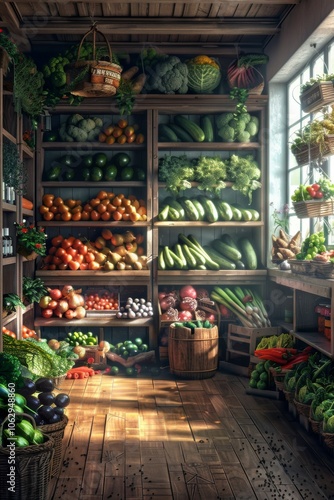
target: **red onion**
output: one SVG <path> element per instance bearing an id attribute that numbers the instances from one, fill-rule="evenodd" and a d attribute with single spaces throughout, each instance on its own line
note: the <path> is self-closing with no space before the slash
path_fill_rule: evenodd
<path id="1" fill-rule="evenodd" d="M 76 317 L 76 311 L 75 311 L 72 309 L 68 309 L 64 314 L 65 318 L 69 320 L 71 320 Z"/>
<path id="2" fill-rule="evenodd" d="M 184 297 L 180 303 L 180 308 L 183 310 L 195 311 L 197 308 L 197 304 L 198 306 L 197 300 L 191 297 Z"/>
<path id="3" fill-rule="evenodd" d="M 62 296 L 67 297 L 70 293 L 74 291 L 73 286 L 71 285 L 65 285 L 62 289 L 61 291 L 62 295 Z"/>
<path id="4" fill-rule="evenodd" d="M 54 288 L 56 289 L 48 289 L 48 292 L 50 296 L 53 300 L 60 300 L 62 297 L 62 293 L 60 289 Z"/>

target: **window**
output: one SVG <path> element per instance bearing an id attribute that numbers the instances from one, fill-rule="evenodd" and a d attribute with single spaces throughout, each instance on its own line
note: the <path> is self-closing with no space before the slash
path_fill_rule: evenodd
<path id="1" fill-rule="evenodd" d="M 292 141 L 295 133 L 305 127 L 314 118 L 321 118 L 321 113 L 306 114 L 301 110 L 299 95 L 301 85 L 307 82 L 310 78 L 329 73 L 334 73 L 334 39 L 319 52 L 317 51 L 315 56 L 306 67 L 287 84 L 287 138 L 289 145 Z M 334 181 L 334 157 L 332 156 L 324 159 L 320 166 L 315 162 L 301 166 L 297 165 L 295 158 L 288 147 L 287 168 L 287 192 L 288 200 L 290 200 L 293 193 L 298 186 L 312 180 L 321 168 Z M 334 245 L 334 233 L 328 231 L 329 226 L 334 228 L 334 217 L 330 217 L 323 219 L 299 219 L 294 213 L 289 216 L 289 230 L 290 234 L 294 234 L 300 229 L 304 239 L 309 232 L 319 231 L 323 229 L 328 235 L 328 244 Z"/>

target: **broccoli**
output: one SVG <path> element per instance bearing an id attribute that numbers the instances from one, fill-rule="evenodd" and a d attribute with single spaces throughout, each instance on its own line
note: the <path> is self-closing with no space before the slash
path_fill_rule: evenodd
<path id="1" fill-rule="evenodd" d="M 244 121 L 238 117 L 239 118 L 233 118 L 233 119 L 229 121 L 228 125 L 234 129 L 237 134 L 244 132 L 246 125 L 245 121 Z"/>
<path id="2" fill-rule="evenodd" d="M 77 123 L 76 126 L 88 133 L 96 127 L 95 122 L 93 119 L 89 118 L 84 118 Z"/>
<path id="3" fill-rule="evenodd" d="M 77 113 L 76 113 L 67 118 L 67 125 L 77 125 L 80 121 L 84 119 L 85 118 L 81 115 Z"/>
<path id="4" fill-rule="evenodd" d="M 102 119 L 98 117 L 92 116 L 91 118 L 94 120 L 95 124 L 95 126 L 101 129 L 103 126 L 103 121 Z"/>
<path id="5" fill-rule="evenodd" d="M 65 142 L 74 142 L 74 140 L 67 132 L 67 124 L 65 123 L 63 123 L 60 127 L 58 132 L 59 134 L 60 139 Z"/>
<path id="6" fill-rule="evenodd" d="M 88 132 L 87 137 L 87 141 L 92 141 L 96 140 L 98 136 L 101 131 L 101 128 L 99 127 L 95 127 L 95 128 Z"/>
<path id="7" fill-rule="evenodd" d="M 83 142 L 87 140 L 87 132 L 77 126 L 73 125 L 69 125 L 66 130 L 67 134 L 71 137 L 76 141 L 79 142 Z"/>
<path id="8" fill-rule="evenodd" d="M 245 130 L 245 131 L 238 133 L 237 138 L 237 142 L 243 142 L 247 143 L 250 142 L 250 136 L 249 132 Z"/>
<path id="9" fill-rule="evenodd" d="M 1 352 L 0 355 L 0 382 L 6 385 L 10 382 L 15 384 L 21 377 L 21 365 L 19 360 L 17 357 L 7 353 Z"/>
<path id="10" fill-rule="evenodd" d="M 232 189 L 240 192 L 249 198 L 249 204 L 252 200 L 252 191 L 262 186 L 259 181 L 261 173 L 257 163 L 252 156 L 240 157 L 236 155 L 232 155 L 226 162 L 227 172 L 227 178 L 234 183 Z"/>
<path id="11" fill-rule="evenodd" d="M 235 130 L 227 124 L 222 127 L 222 128 L 218 130 L 218 136 L 222 138 L 224 142 L 234 142 L 235 138 Z"/>
<path id="12" fill-rule="evenodd" d="M 254 121 L 250 121 L 250 122 L 246 124 L 246 129 L 245 127 L 246 132 L 248 132 L 251 137 L 255 136 L 258 132 L 258 128 L 255 122 Z"/>
<path id="13" fill-rule="evenodd" d="M 215 120 L 216 122 L 217 128 L 220 129 L 229 124 L 229 123 L 234 117 L 233 113 L 229 112 L 227 113 L 223 113 L 219 115 L 217 115 Z"/>
<path id="14" fill-rule="evenodd" d="M 239 119 L 243 121 L 247 124 L 251 121 L 251 115 L 247 112 L 243 113 L 240 113 L 239 118 Z"/>
<path id="15" fill-rule="evenodd" d="M 176 94 L 174 93 L 185 94 L 188 90 L 188 69 L 186 64 L 182 63 L 180 59 L 176 56 L 170 56 L 166 55 L 153 65 L 145 69 L 149 76 L 146 81 L 144 89 L 147 92 L 158 92 L 168 94 Z"/>

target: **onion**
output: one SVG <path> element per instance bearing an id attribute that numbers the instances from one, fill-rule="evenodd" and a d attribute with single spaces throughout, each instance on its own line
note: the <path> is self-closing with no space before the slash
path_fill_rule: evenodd
<path id="1" fill-rule="evenodd" d="M 48 308 L 52 309 L 56 309 L 57 305 L 58 305 L 58 301 L 56 300 L 51 300 L 48 305 Z"/>
<path id="2" fill-rule="evenodd" d="M 162 311 L 165 311 L 171 307 L 174 307 L 175 305 L 175 299 L 171 296 L 167 296 L 160 301 L 160 306 Z"/>
<path id="3" fill-rule="evenodd" d="M 81 319 L 85 317 L 86 315 L 86 311 L 84 307 L 82 306 L 77 306 L 75 310 L 75 314 L 77 319 Z"/>
<path id="4" fill-rule="evenodd" d="M 64 314 L 65 318 L 69 320 L 71 320 L 75 318 L 76 316 L 76 311 L 75 311 L 72 309 L 68 309 Z"/>
<path id="5" fill-rule="evenodd" d="M 50 296 L 46 295 L 41 298 L 39 302 L 39 306 L 43 309 L 48 308 L 48 306 L 51 301 L 52 300 Z"/>
<path id="6" fill-rule="evenodd" d="M 48 292 L 52 300 L 60 300 L 62 297 L 62 293 L 60 289 L 54 288 L 56 289 L 48 289 Z"/>
<path id="7" fill-rule="evenodd" d="M 54 313 L 56 316 L 61 318 L 65 312 L 69 309 L 69 305 L 67 301 L 63 299 L 59 301 L 57 306 L 54 310 Z"/>
<path id="8" fill-rule="evenodd" d="M 183 321 L 187 321 L 192 319 L 193 317 L 192 312 L 187 310 L 182 310 L 184 311 L 179 312 L 179 320 Z"/>
<path id="9" fill-rule="evenodd" d="M 190 285 L 185 285 L 187 286 L 184 286 L 180 289 L 179 294 L 181 298 L 182 299 L 186 297 L 189 297 L 195 299 L 197 298 L 197 293 L 195 288 Z"/>
<path id="10" fill-rule="evenodd" d="M 84 297 L 73 290 L 68 294 L 67 301 L 68 299 L 69 306 L 71 309 L 75 309 L 80 306 L 84 306 Z"/>
<path id="11" fill-rule="evenodd" d="M 62 288 L 61 292 L 62 296 L 67 297 L 70 293 L 74 291 L 73 286 L 71 285 L 66 285 Z"/>
<path id="12" fill-rule="evenodd" d="M 159 292 L 158 294 L 158 298 L 159 302 L 166 297 L 167 294 L 164 292 Z"/>

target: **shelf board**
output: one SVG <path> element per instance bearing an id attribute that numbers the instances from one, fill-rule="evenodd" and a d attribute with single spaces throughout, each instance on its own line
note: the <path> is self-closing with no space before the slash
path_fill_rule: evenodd
<path id="1" fill-rule="evenodd" d="M 33 159 L 34 157 L 35 152 L 31 149 L 29 147 L 26 143 L 22 143 L 22 149 L 23 153 L 26 158 Z"/>
<path id="2" fill-rule="evenodd" d="M 217 227 L 221 226 L 238 227 L 259 227 L 264 226 L 264 221 L 220 221 L 211 223 L 203 221 L 158 221 L 154 223 L 154 226 L 163 227 L 180 227 L 184 226 L 185 227 L 189 226 L 208 227 Z"/>
<path id="3" fill-rule="evenodd" d="M 294 330 L 293 334 L 296 338 L 303 341 L 315 349 L 330 357 L 334 357 L 332 353 L 331 345 L 331 341 L 329 340 L 323 335 L 317 332 L 311 331 L 313 332 L 295 332 Z"/>
<path id="4" fill-rule="evenodd" d="M 289 271 L 284 271 L 276 269 L 268 269 L 268 276 L 270 280 L 275 282 L 275 283 L 308 293 L 327 298 L 331 298 L 332 293 L 332 289 L 334 286 L 334 280 L 317 278 L 308 275 L 296 274 Z"/>
<path id="5" fill-rule="evenodd" d="M 16 212 L 17 208 L 17 206 L 16 205 L 5 202 L 2 202 L 2 208 L 4 212 Z"/>
<path id="6" fill-rule="evenodd" d="M 58 285 L 70 281 L 71 284 L 79 285 L 83 286 L 88 284 L 97 283 L 100 285 L 119 285 L 123 286 L 132 285 L 149 285 L 150 281 L 150 270 L 144 270 L 140 271 L 135 270 L 127 271 L 112 271 L 108 272 L 100 271 L 59 271 L 37 270 L 34 276 L 42 278 L 45 283 Z"/>
<path id="7" fill-rule="evenodd" d="M 234 183 L 230 181 L 225 181 L 225 187 L 228 188 L 232 187 Z M 166 187 L 166 182 L 159 182 L 158 185 L 159 188 L 161 188 L 165 189 Z M 191 182 L 191 187 L 194 188 L 198 187 L 200 183 L 198 182 Z"/>
<path id="8" fill-rule="evenodd" d="M 116 143 L 110 145 L 105 143 L 97 142 L 85 142 L 42 142 L 42 148 L 46 150 L 62 150 L 73 149 L 85 151 L 89 152 L 87 148 L 89 144 L 89 150 L 106 150 L 110 151 L 119 150 L 141 150 L 146 149 L 146 143 L 140 144 L 126 143 L 123 145 Z"/>
<path id="9" fill-rule="evenodd" d="M 247 150 L 251 150 L 258 149 L 262 146 L 257 142 L 242 143 L 214 142 L 209 143 L 207 142 L 168 142 L 159 142 L 158 145 L 159 150 L 168 150 L 172 149 L 178 151 L 186 149 L 205 151 L 224 151 Z"/>
<path id="10" fill-rule="evenodd" d="M 169 285 L 173 284 L 182 285 L 185 283 L 190 283 L 194 284 L 199 283 L 215 284 L 220 285 L 225 282 L 240 284 L 250 284 L 263 283 L 267 276 L 267 269 L 259 270 L 254 271 L 248 270 L 240 270 L 228 271 L 224 270 L 214 271 L 205 270 L 205 271 L 200 270 L 182 271 L 158 271 L 157 278 L 159 285 Z"/>
<path id="11" fill-rule="evenodd" d="M 118 319 L 115 317 L 109 317 L 105 316 L 100 318 L 95 317 L 79 319 L 80 320 L 68 320 L 60 318 L 55 318 L 45 319 L 42 317 L 36 317 L 34 321 L 34 327 L 71 327 L 75 328 L 78 326 L 82 327 L 95 326 L 101 326 L 120 327 L 147 327 L 152 325 L 153 319 L 152 317 L 148 318 L 139 318 L 131 320 L 127 319 Z"/>
<path id="12" fill-rule="evenodd" d="M 34 215 L 34 211 L 32 210 L 24 209 L 24 207 L 22 210 L 22 214 L 25 216 L 33 217 Z"/>
<path id="13" fill-rule="evenodd" d="M 135 222 L 127 221 L 115 221 L 111 220 L 107 221 L 94 221 L 90 220 L 86 221 L 57 221 L 54 220 L 50 221 L 38 221 L 36 226 L 51 227 L 112 227 L 118 226 L 121 227 L 147 227 L 151 225 L 150 221 L 139 221 Z"/>
<path id="14" fill-rule="evenodd" d="M 23 313 L 24 314 L 34 309 L 34 305 L 33 303 L 31 304 L 26 305 L 25 309 L 22 311 Z"/>
<path id="15" fill-rule="evenodd" d="M 12 313 L 5 317 L 2 322 L 3 326 L 5 326 L 13 321 L 17 318 L 17 313 L 15 312 L 13 313 Z"/>
<path id="16" fill-rule="evenodd" d="M 119 181 L 115 180 L 113 181 L 100 181 L 96 182 L 84 181 L 42 181 L 41 184 L 42 187 L 71 188 L 76 188 L 80 187 L 89 188 L 98 188 L 102 185 L 104 191 L 106 187 L 112 187 L 116 186 L 120 188 L 131 187 L 146 187 L 146 182 L 142 181 Z"/>
<path id="17" fill-rule="evenodd" d="M 2 259 L 2 264 L 3 266 L 17 264 L 17 257 L 15 256 L 11 256 L 13 257 L 6 257 Z"/>

